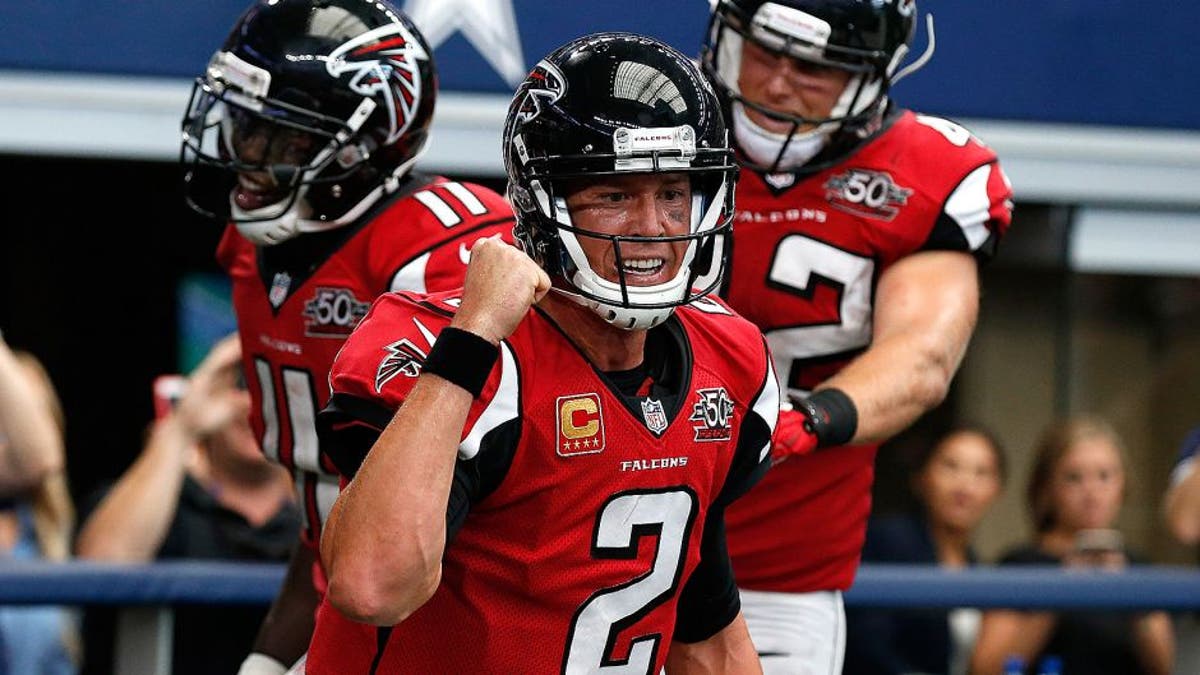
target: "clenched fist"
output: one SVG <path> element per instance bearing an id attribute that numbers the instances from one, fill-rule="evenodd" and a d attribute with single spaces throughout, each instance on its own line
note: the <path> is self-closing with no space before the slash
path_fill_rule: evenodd
<path id="1" fill-rule="evenodd" d="M 451 325 L 476 334 L 496 344 L 511 334 L 525 317 L 531 307 L 549 291 L 551 283 L 547 274 L 524 252 L 504 242 L 498 235 L 477 240 L 473 246 L 464 284 L 462 303 Z"/>

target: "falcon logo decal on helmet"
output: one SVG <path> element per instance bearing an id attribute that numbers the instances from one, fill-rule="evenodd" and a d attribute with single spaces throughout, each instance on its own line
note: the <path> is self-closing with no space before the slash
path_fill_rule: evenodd
<path id="1" fill-rule="evenodd" d="M 517 109 L 517 114 L 521 123 L 527 123 L 541 114 L 544 105 L 551 105 L 555 103 L 562 97 L 566 90 L 566 80 L 556 66 L 548 61 L 544 60 L 537 64 L 524 83 L 522 92 L 523 98 Z"/>
<path id="2" fill-rule="evenodd" d="M 432 52 L 412 20 L 386 0 L 257 0 L 244 13 L 195 83 L 181 126 L 180 162 L 185 168 L 185 200 L 190 208 L 208 217 L 235 224 L 240 234 L 260 246 L 276 245 L 303 233 L 320 232 L 348 225 L 363 217 L 384 196 L 396 192 L 425 146 L 436 100 L 437 82 Z"/>
<path id="3" fill-rule="evenodd" d="M 415 114 L 422 96 L 422 82 L 416 60 L 428 60 L 429 56 L 421 45 L 408 31 L 403 24 L 397 23 L 383 26 L 363 34 L 332 51 L 326 64 L 327 71 L 336 78 L 351 74 L 348 86 L 353 91 L 365 97 L 378 97 L 387 109 L 391 127 L 384 143 L 394 142 L 407 130 Z"/>

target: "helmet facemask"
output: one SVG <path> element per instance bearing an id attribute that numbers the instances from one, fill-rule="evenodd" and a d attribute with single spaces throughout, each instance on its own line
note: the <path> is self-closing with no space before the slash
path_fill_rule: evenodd
<path id="1" fill-rule="evenodd" d="M 188 205 L 205 216 L 234 222 L 242 234 L 258 245 L 277 244 L 303 232 L 320 232 L 358 221 L 382 196 L 395 192 L 424 148 L 436 96 L 436 76 L 428 47 L 408 18 L 383 4 L 333 0 L 315 5 L 301 0 L 260 1 L 246 11 L 196 82 L 182 126 L 181 162 L 187 167 L 185 182 Z"/>
<path id="2" fill-rule="evenodd" d="M 229 52 L 218 52 L 204 78 L 197 78 L 184 120 L 181 159 L 192 170 L 208 166 L 224 172 L 226 192 L 218 193 L 227 204 L 217 204 L 191 188 L 186 196 L 192 208 L 214 218 L 227 217 L 237 223 L 243 234 L 260 244 L 272 245 L 304 231 L 318 231 L 340 226 L 344 220 L 313 221 L 306 195 L 314 184 L 340 184 L 362 169 L 366 156 L 364 149 L 351 143 L 376 106 L 366 98 L 346 121 L 324 115 L 297 104 L 266 95 L 271 74 L 244 62 Z M 282 97 L 305 98 L 301 92 L 284 92 Z M 242 185 L 228 186 L 231 177 Z"/>
<path id="3" fill-rule="evenodd" d="M 675 307 L 686 304 L 717 290 L 726 258 L 725 243 L 732 226 L 732 167 L 717 170 L 686 167 L 676 158 L 645 156 L 651 164 L 667 165 L 657 171 L 620 170 L 554 174 L 554 179 L 533 179 L 520 199 L 532 202 L 538 232 L 518 237 L 527 250 L 539 250 L 553 258 L 542 262 L 548 271 L 553 270 L 554 290 L 592 309 L 609 323 L 624 329 L 645 329 L 659 324 L 669 316 Z M 685 176 L 689 184 L 687 232 L 652 236 L 611 234 L 582 227 L 573 220 L 567 199 L 572 187 L 609 176 L 642 177 L 657 174 Z M 636 252 L 648 245 L 670 245 L 672 253 L 663 259 L 675 270 L 665 282 L 649 285 L 639 284 L 635 267 L 647 259 Z M 589 258 L 584 248 L 597 249 L 589 243 L 599 241 L 612 248 L 613 267 L 607 276 Z M 640 129 L 617 131 L 629 133 L 657 132 L 662 130 Z M 518 235 L 525 235 L 528 225 L 518 225 Z M 513 196 L 523 193 L 518 187 Z"/>

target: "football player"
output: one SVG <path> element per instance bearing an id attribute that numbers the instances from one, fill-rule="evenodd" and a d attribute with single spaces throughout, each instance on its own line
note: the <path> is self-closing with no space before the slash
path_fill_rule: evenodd
<path id="1" fill-rule="evenodd" d="M 723 99 L 743 173 L 737 192 L 737 234 L 724 296 L 735 310 L 758 325 L 767 336 L 785 395 L 775 447 L 777 466 L 760 486 L 728 512 L 729 544 L 749 626 L 768 673 L 841 673 L 845 621 L 840 594 L 853 582 L 868 516 L 876 446 L 942 401 L 968 345 L 978 313 L 978 263 L 990 258 L 1011 220 L 1011 189 L 993 151 L 957 123 L 900 108 L 888 98 L 891 85 L 923 64 L 929 52 L 903 69 L 918 11 L 913 0 L 716 0 L 702 54 L 702 65 Z"/>
<path id="2" fill-rule="evenodd" d="M 511 242 L 512 211 L 501 196 L 485 188 L 418 173 L 411 168 L 425 146 L 437 91 L 432 52 L 410 20 L 389 3 L 351 0 L 258 0 L 243 13 L 196 83 L 183 124 L 182 161 L 187 167 L 187 200 L 194 209 L 229 223 L 216 255 L 231 277 L 246 380 L 252 395 L 252 424 L 265 454 L 293 471 L 305 514 L 302 537 L 285 582 L 241 673 L 280 673 L 302 654 L 310 638 L 318 596 L 325 586 L 320 569 L 313 569 L 322 524 L 339 489 L 335 468 L 321 459 L 314 419 L 329 396 L 328 374 L 335 355 L 376 296 L 388 290 L 433 291 L 462 286 L 469 248 L 478 238 L 501 234 Z"/>
<path id="3" fill-rule="evenodd" d="M 764 340 L 756 328 L 707 296 L 724 268 L 736 172 L 716 95 L 687 56 L 655 40 L 626 33 L 601 33 L 570 41 L 541 61 L 518 89 L 509 111 L 503 140 L 519 250 L 486 239 L 475 245 L 462 294 L 391 294 L 378 299 L 334 363 L 331 401 L 321 418 L 339 467 L 352 479 L 335 504 L 321 545 L 330 580 L 308 656 L 308 673 L 542 673 L 655 672 L 761 672 L 743 623 L 724 543 L 722 510 L 757 480 L 767 467 L 779 393 Z"/>

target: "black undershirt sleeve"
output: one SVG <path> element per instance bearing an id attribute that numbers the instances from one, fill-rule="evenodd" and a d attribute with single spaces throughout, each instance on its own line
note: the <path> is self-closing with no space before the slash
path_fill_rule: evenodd
<path id="1" fill-rule="evenodd" d="M 701 546 L 701 560 L 681 592 L 677 608 L 677 616 L 673 639 L 685 643 L 701 642 L 708 639 L 729 625 L 740 611 L 740 598 L 736 586 L 726 544 L 724 521 L 724 507 L 718 509 L 710 508 L 705 525 Z"/>
<path id="2" fill-rule="evenodd" d="M 369 451 L 395 413 L 383 405 L 363 398 L 341 393 L 334 393 L 326 406 L 317 416 L 318 445 L 321 453 L 327 457 L 344 477 L 352 479 Z"/>
<path id="3" fill-rule="evenodd" d="M 348 479 L 352 479 L 366 456 L 395 413 L 374 402 L 345 394 L 335 393 L 317 418 L 321 452 L 328 456 L 340 473 Z M 462 526 L 471 507 L 492 493 L 501 483 L 511 464 L 520 433 L 520 420 L 515 419 L 498 426 L 483 437 L 478 453 L 470 460 L 457 459 L 447 506 L 447 543 L 451 542 Z"/>
<path id="4" fill-rule="evenodd" d="M 724 511 L 729 504 L 743 495 L 762 478 L 770 464 L 769 459 L 759 458 L 771 435 L 770 426 L 758 415 L 752 411 L 745 416 L 733 464 L 720 493 L 709 509 L 701 543 L 701 560 L 685 585 L 678 604 L 674 640 L 686 643 L 700 642 L 709 639 L 730 624 L 740 611 L 740 600 L 727 547 L 725 534 Z"/>
<path id="5" fill-rule="evenodd" d="M 478 453 L 470 460 L 459 459 L 456 463 L 455 473 L 447 506 L 447 545 L 453 540 L 465 521 L 471 507 L 484 499 L 499 487 L 512 463 L 520 432 L 520 421 L 518 417 L 500 425 L 483 436 Z"/>

